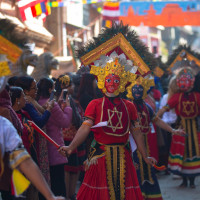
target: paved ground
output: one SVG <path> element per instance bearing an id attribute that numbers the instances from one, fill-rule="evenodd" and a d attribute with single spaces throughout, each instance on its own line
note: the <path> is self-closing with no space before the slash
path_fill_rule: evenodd
<path id="1" fill-rule="evenodd" d="M 187 188 L 179 188 L 178 186 L 180 185 L 181 181 L 181 179 L 174 179 L 172 175 L 166 175 L 158 174 L 158 179 L 163 197 L 163 200 L 200 200 L 200 177 L 196 178 L 195 184 L 196 182 L 196 187 L 195 189 Z M 77 191 L 79 187 L 79 184 L 77 184 Z M 1 196 L 0 195 L 0 200 L 1 200 Z"/>
<path id="2" fill-rule="evenodd" d="M 158 175 L 158 179 L 163 197 L 164 200 L 200 200 L 200 177 L 196 178 L 195 182 L 196 186 L 196 188 L 195 189 L 187 188 L 181 188 L 177 187 L 182 183 L 181 179 L 174 179 L 172 175 Z"/>

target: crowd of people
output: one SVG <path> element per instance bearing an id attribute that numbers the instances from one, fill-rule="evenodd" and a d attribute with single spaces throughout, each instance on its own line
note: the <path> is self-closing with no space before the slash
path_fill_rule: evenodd
<path id="1" fill-rule="evenodd" d="M 129 54 L 120 46 L 111 46 L 108 52 L 102 52 L 105 43 L 118 38 L 126 44 L 127 40 L 120 35 L 129 35 L 129 37 L 140 50 L 144 48 L 142 53 L 146 55 L 145 59 L 142 55 L 134 54 L 139 58 L 144 60 L 143 62 L 151 63 L 154 58 L 138 40 L 134 33 L 129 31 L 127 27 L 120 24 L 108 29 L 96 39 L 97 46 L 93 44 L 83 48 L 77 53 L 81 54 L 83 66 L 76 72 L 63 74 L 56 78 L 42 78 L 37 81 L 30 76 L 10 77 L 6 85 L 0 89 L 0 127 L 1 133 L 0 137 L 1 151 L 0 192 L 3 200 L 25 198 L 29 200 L 61 200 L 65 198 L 69 200 L 84 200 L 89 199 L 104 200 L 163 200 L 156 174 L 157 164 L 166 166 L 166 174 L 173 173 L 182 177 L 183 181 L 179 187 L 188 187 L 188 179 L 190 188 L 195 188 L 195 177 L 200 175 L 200 162 L 198 126 L 198 121 L 200 101 L 200 94 L 192 88 L 196 84 L 194 75 L 190 67 L 183 67 L 178 74 L 171 78 L 167 93 L 162 97 L 158 89 L 154 88 L 154 80 L 150 74 L 150 70 L 144 67 L 142 72 L 130 59 Z M 11 175 L 14 168 L 19 169 L 31 182 L 29 188 L 23 193 L 23 197 L 15 197 L 11 190 Z M 31 120 L 50 137 L 54 142 L 58 144 L 59 148 L 49 142 L 30 125 Z M 102 55 L 97 58 L 92 54 L 94 50 L 97 54 L 100 46 Z M 76 195 L 78 181 L 82 183 Z M 86 71 L 86 65 L 90 65 L 90 70 Z M 135 53 L 130 47 L 130 51 Z"/>

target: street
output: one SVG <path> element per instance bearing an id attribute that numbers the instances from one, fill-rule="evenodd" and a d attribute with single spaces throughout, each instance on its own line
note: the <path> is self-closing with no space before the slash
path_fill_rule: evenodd
<path id="1" fill-rule="evenodd" d="M 163 200 L 200 200 L 200 177 L 197 177 L 195 181 L 196 188 L 194 189 L 189 188 L 191 187 L 183 188 L 179 188 L 180 183 L 181 185 L 182 180 L 179 178 L 174 179 L 172 175 L 160 175 L 159 173 L 158 178 L 158 179 L 163 197 Z"/>

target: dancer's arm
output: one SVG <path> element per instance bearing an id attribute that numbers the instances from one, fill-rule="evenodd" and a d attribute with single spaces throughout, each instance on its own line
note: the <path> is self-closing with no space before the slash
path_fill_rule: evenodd
<path id="1" fill-rule="evenodd" d="M 143 158 L 146 163 L 152 165 L 156 164 L 158 162 L 154 159 L 156 158 L 150 157 L 147 155 L 147 151 L 144 143 L 144 137 L 142 132 L 141 132 L 139 127 L 136 127 L 136 128 L 132 126 L 131 125 L 130 131 L 133 136 L 134 139 L 137 145 L 137 147 Z"/>
<path id="2" fill-rule="evenodd" d="M 91 127 L 93 123 L 91 120 L 86 120 L 81 126 L 78 130 L 74 138 L 70 144 L 69 146 L 64 146 L 59 149 L 59 151 L 60 153 L 68 156 L 81 144 L 85 141 L 90 132 Z"/>

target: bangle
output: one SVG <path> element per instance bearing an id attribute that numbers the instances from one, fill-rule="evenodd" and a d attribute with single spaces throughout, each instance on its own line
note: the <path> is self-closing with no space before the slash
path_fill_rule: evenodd
<path id="1" fill-rule="evenodd" d="M 84 121 L 83 124 L 84 125 L 91 127 L 92 127 L 92 124 L 86 121 Z"/>

